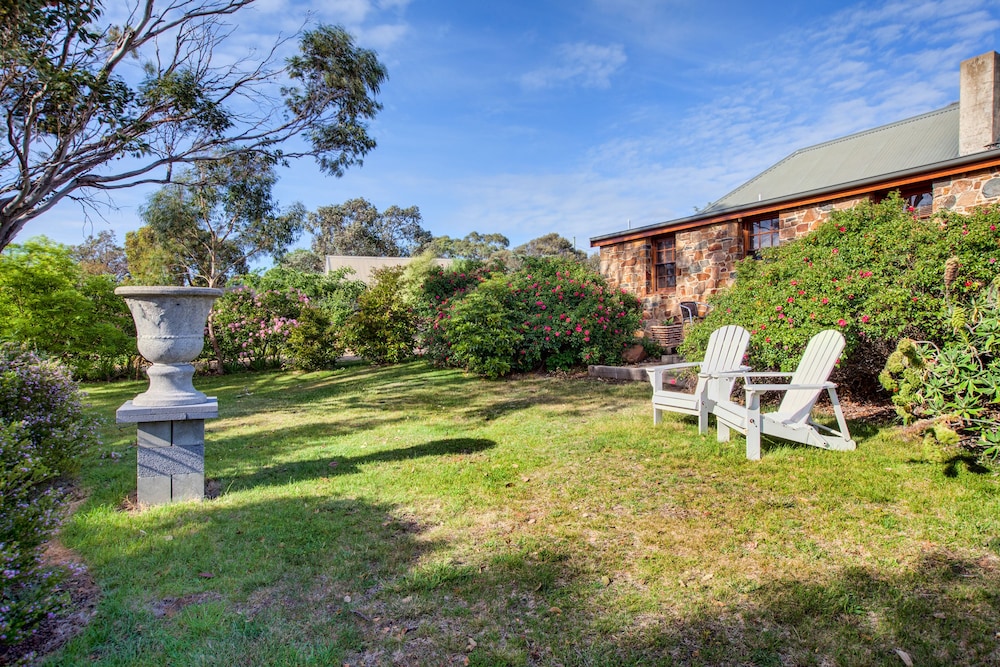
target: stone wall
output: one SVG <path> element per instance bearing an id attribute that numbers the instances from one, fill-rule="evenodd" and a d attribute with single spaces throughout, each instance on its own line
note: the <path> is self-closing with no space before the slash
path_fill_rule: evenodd
<path id="1" fill-rule="evenodd" d="M 1000 167 L 961 174 L 933 182 L 933 211 L 952 211 L 960 213 L 969 213 L 975 207 L 1000 201 Z"/>
<path id="2" fill-rule="evenodd" d="M 862 201 L 868 200 L 866 196 L 840 199 L 820 204 L 782 211 L 779 215 L 779 238 L 782 243 L 798 238 L 816 229 L 821 223 L 826 221 L 834 210 L 845 210 L 853 207 Z"/>
<path id="3" fill-rule="evenodd" d="M 670 292 L 657 293 L 652 288 L 652 239 L 648 238 L 602 247 L 600 255 L 600 271 L 613 287 L 622 288 L 640 298 L 643 306 L 643 319 L 649 324 L 657 324 L 663 321 L 679 320 L 680 313 L 678 304 L 683 301 L 703 302 L 709 296 L 730 283 L 730 273 L 741 255 L 741 246 L 738 222 L 729 222 L 676 233 L 677 286 Z"/>
<path id="4" fill-rule="evenodd" d="M 641 299 L 643 306 L 643 318 L 647 326 L 670 320 L 679 320 L 679 301 L 694 301 L 703 303 L 707 297 L 730 284 L 735 265 L 744 255 L 739 221 L 732 221 L 676 232 L 677 286 L 672 292 L 656 293 L 646 277 L 652 274 L 651 237 L 602 247 L 600 251 L 600 270 L 612 286 L 623 288 Z M 979 205 L 1000 202 L 1000 167 L 968 172 L 933 182 L 933 212 L 948 210 L 966 214 Z M 848 209 L 869 198 L 863 195 L 785 210 L 779 213 L 779 242 L 784 243 L 807 234 L 829 218 L 832 211 Z"/>

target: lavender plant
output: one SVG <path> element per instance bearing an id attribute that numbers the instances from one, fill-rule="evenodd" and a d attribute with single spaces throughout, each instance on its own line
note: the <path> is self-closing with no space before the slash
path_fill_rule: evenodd
<path id="1" fill-rule="evenodd" d="M 42 359 L 32 352 L 5 343 L 0 346 L 0 645 L 13 644 L 28 636 L 42 619 L 58 610 L 65 602 L 57 587 L 59 572 L 45 566 L 42 561 L 42 548 L 58 525 L 66 493 L 62 485 L 78 468 L 80 455 L 96 441 L 96 423 L 84 415 L 80 393 L 67 370 L 59 363 Z"/>

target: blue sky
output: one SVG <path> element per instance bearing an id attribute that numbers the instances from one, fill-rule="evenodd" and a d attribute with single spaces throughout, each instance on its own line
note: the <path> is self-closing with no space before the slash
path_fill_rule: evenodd
<path id="1" fill-rule="evenodd" d="M 473 231 L 504 233 L 513 246 L 554 231 L 588 249 L 591 236 L 690 215 L 798 148 L 945 106 L 958 99 L 958 66 L 962 60 L 1000 47 L 1000 4 L 993 0 L 870 0 L 853 4 L 826 0 L 803 2 L 752 2 L 713 0 L 580 0 L 477 2 L 430 0 L 259 0 L 256 6 L 232 17 L 239 26 L 231 47 L 272 42 L 278 31 L 292 32 L 304 21 L 342 24 L 386 63 L 390 75 L 380 97 L 385 107 L 370 128 L 379 145 L 364 161 L 340 179 L 323 176 L 310 159 L 283 170 L 275 193 L 283 205 L 301 201 L 309 210 L 363 196 L 380 208 L 418 205 L 426 228 L 434 234 L 461 237 Z M 18 241 L 41 233 L 68 245 L 109 227 L 123 243 L 125 232 L 141 225 L 137 211 L 149 189 L 115 192 L 117 208 L 87 222 L 77 206 L 67 201 L 23 230 Z"/>

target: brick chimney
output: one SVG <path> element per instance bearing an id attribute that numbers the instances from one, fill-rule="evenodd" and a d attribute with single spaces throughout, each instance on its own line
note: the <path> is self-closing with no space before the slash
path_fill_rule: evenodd
<path id="1" fill-rule="evenodd" d="M 960 111 L 959 154 L 962 156 L 980 152 L 994 147 L 1000 139 L 1000 55 L 994 51 L 961 62 L 960 79 Z"/>

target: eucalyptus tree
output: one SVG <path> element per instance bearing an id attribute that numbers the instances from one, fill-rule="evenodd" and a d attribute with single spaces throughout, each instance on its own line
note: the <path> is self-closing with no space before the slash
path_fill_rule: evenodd
<path id="1" fill-rule="evenodd" d="M 509 241 L 504 235 L 497 233 L 482 234 L 474 231 L 459 239 L 446 236 L 434 237 L 424 250 L 432 253 L 436 257 L 478 260 L 486 260 L 496 256 L 504 256 L 509 246 Z"/>
<path id="2" fill-rule="evenodd" d="M 313 234 L 312 250 L 319 255 L 407 257 L 418 253 L 432 238 L 431 233 L 421 227 L 422 218 L 418 207 L 412 206 L 405 209 L 394 205 L 381 212 L 370 202 L 363 198 L 356 198 L 334 206 L 323 206 L 308 215 L 308 228 Z"/>
<path id="3" fill-rule="evenodd" d="M 242 153 L 278 161 L 312 155 L 322 171 L 338 177 L 376 146 L 366 126 L 382 107 L 375 99 L 387 73 L 373 51 L 357 47 L 345 29 L 324 25 L 276 40 L 259 52 L 213 61 L 215 53 L 232 53 L 233 18 L 254 0 L 129 0 L 121 21 L 105 22 L 103 0 L 20 0 L 0 3 L 0 110 L 4 136 L 0 140 L 0 250 L 9 244 L 25 225 L 67 198 L 81 203 L 86 213 L 103 203 L 112 204 L 114 191 L 142 184 L 173 183 L 177 166 Z M 298 54 L 282 60 L 281 53 L 297 37 Z"/>
<path id="4" fill-rule="evenodd" d="M 140 212 L 161 247 L 172 249 L 171 272 L 183 276 L 188 284 L 221 288 L 229 277 L 246 272 L 250 261 L 265 254 L 279 258 L 296 239 L 305 224 L 305 209 L 298 203 L 285 211 L 281 210 L 271 194 L 277 177 L 271 159 L 249 153 L 238 153 L 219 160 L 200 162 L 183 172 L 175 183 L 164 186 L 153 194 Z"/>

